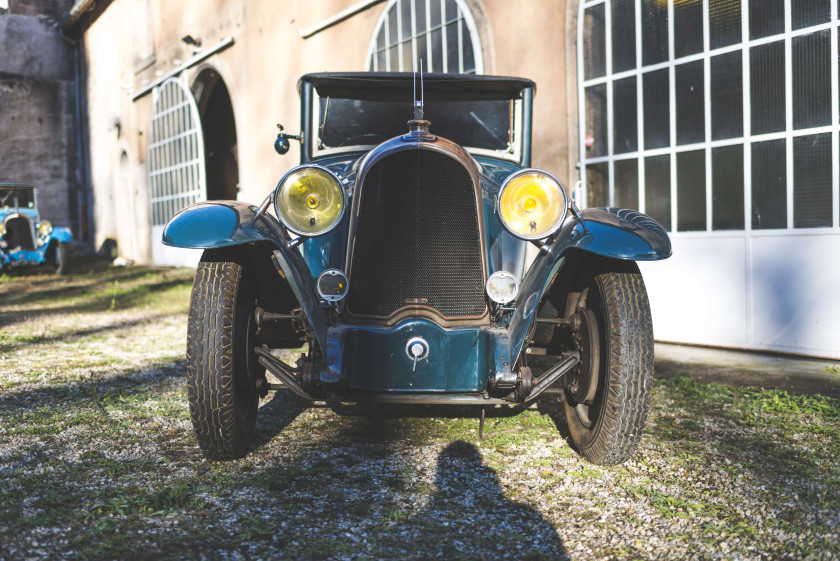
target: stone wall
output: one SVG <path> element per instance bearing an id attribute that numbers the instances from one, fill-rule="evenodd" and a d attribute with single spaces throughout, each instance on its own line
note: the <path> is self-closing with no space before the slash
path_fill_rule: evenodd
<path id="1" fill-rule="evenodd" d="M 12 0 L 8 9 L 0 13 L 0 42 L 4 51 L 0 59 L 0 181 L 18 181 L 35 183 L 39 189 L 42 215 L 58 226 L 70 226 L 78 240 L 84 230 L 80 206 L 79 140 L 76 115 L 76 95 L 74 45 L 61 36 L 57 21 L 72 2 L 25 1 L 20 3 Z"/>

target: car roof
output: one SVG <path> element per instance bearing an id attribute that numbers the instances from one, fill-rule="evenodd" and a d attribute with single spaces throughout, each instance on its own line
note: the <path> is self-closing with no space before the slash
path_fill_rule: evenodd
<path id="1" fill-rule="evenodd" d="M 410 72 L 331 72 L 307 74 L 302 76 L 299 83 L 311 82 L 320 97 L 330 97 L 378 101 L 396 101 L 403 99 L 411 102 L 414 96 L 415 74 Z M 423 75 L 424 100 L 454 101 L 459 100 L 507 100 L 517 98 L 525 88 L 535 88 L 534 82 L 523 78 L 481 75 L 432 73 Z M 420 76 L 418 73 L 416 83 L 419 97 L 420 83 Z"/>

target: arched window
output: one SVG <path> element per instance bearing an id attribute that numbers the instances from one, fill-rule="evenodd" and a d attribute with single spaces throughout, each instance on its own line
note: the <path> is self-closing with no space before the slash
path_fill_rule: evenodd
<path id="1" fill-rule="evenodd" d="M 372 71 L 412 71 L 419 66 L 419 61 L 423 59 L 423 71 L 428 72 L 483 74 L 483 63 L 480 42 L 475 22 L 469 9 L 462 0 L 391 0 L 379 20 L 370 46 L 368 69 Z"/>

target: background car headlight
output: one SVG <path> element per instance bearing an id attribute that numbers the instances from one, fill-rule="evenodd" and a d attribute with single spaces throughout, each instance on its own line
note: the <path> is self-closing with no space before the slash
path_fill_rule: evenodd
<path id="1" fill-rule="evenodd" d="M 6 228 L 4 223 L 2 222 L 0 222 L 0 237 L 4 236 L 6 232 Z"/>
<path id="2" fill-rule="evenodd" d="M 340 220 L 346 207 L 346 194 L 338 178 L 328 170 L 319 166 L 302 166 L 292 170 L 284 176 L 277 188 L 275 195 L 275 210 L 278 217 L 289 230 L 304 236 L 316 236 L 328 233 Z"/>
<path id="3" fill-rule="evenodd" d="M 46 220 L 44 220 L 39 223 L 38 228 L 38 234 L 43 237 L 47 236 L 51 233 L 53 228 L 50 222 Z"/>
<path id="4" fill-rule="evenodd" d="M 505 228 L 518 238 L 529 240 L 539 240 L 547 237 L 559 230 L 565 220 L 569 204 L 568 197 L 561 183 L 551 175 L 540 170 L 526 169 L 511 175 L 501 187 L 498 200 L 498 211 Z"/>

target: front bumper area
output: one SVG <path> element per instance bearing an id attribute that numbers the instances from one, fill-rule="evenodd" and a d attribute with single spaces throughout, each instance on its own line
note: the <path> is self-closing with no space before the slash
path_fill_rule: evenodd
<path id="1" fill-rule="evenodd" d="M 508 361 L 504 359 L 498 366 L 496 358 L 506 357 L 509 344 L 504 331 L 485 327 L 443 328 L 426 319 L 410 319 L 390 328 L 376 326 L 343 324 L 329 329 L 327 335 L 326 368 L 320 375 L 321 383 L 340 383 L 353 390 L 367 390 L 385 392 L 480 392 L 486 388 L 489 380 L 497 374 L 497 366 L 509 372 Z M 418 339 L 427 347 L 427 355 L 414 361 L 407 349 L 410 341 Z"/>

